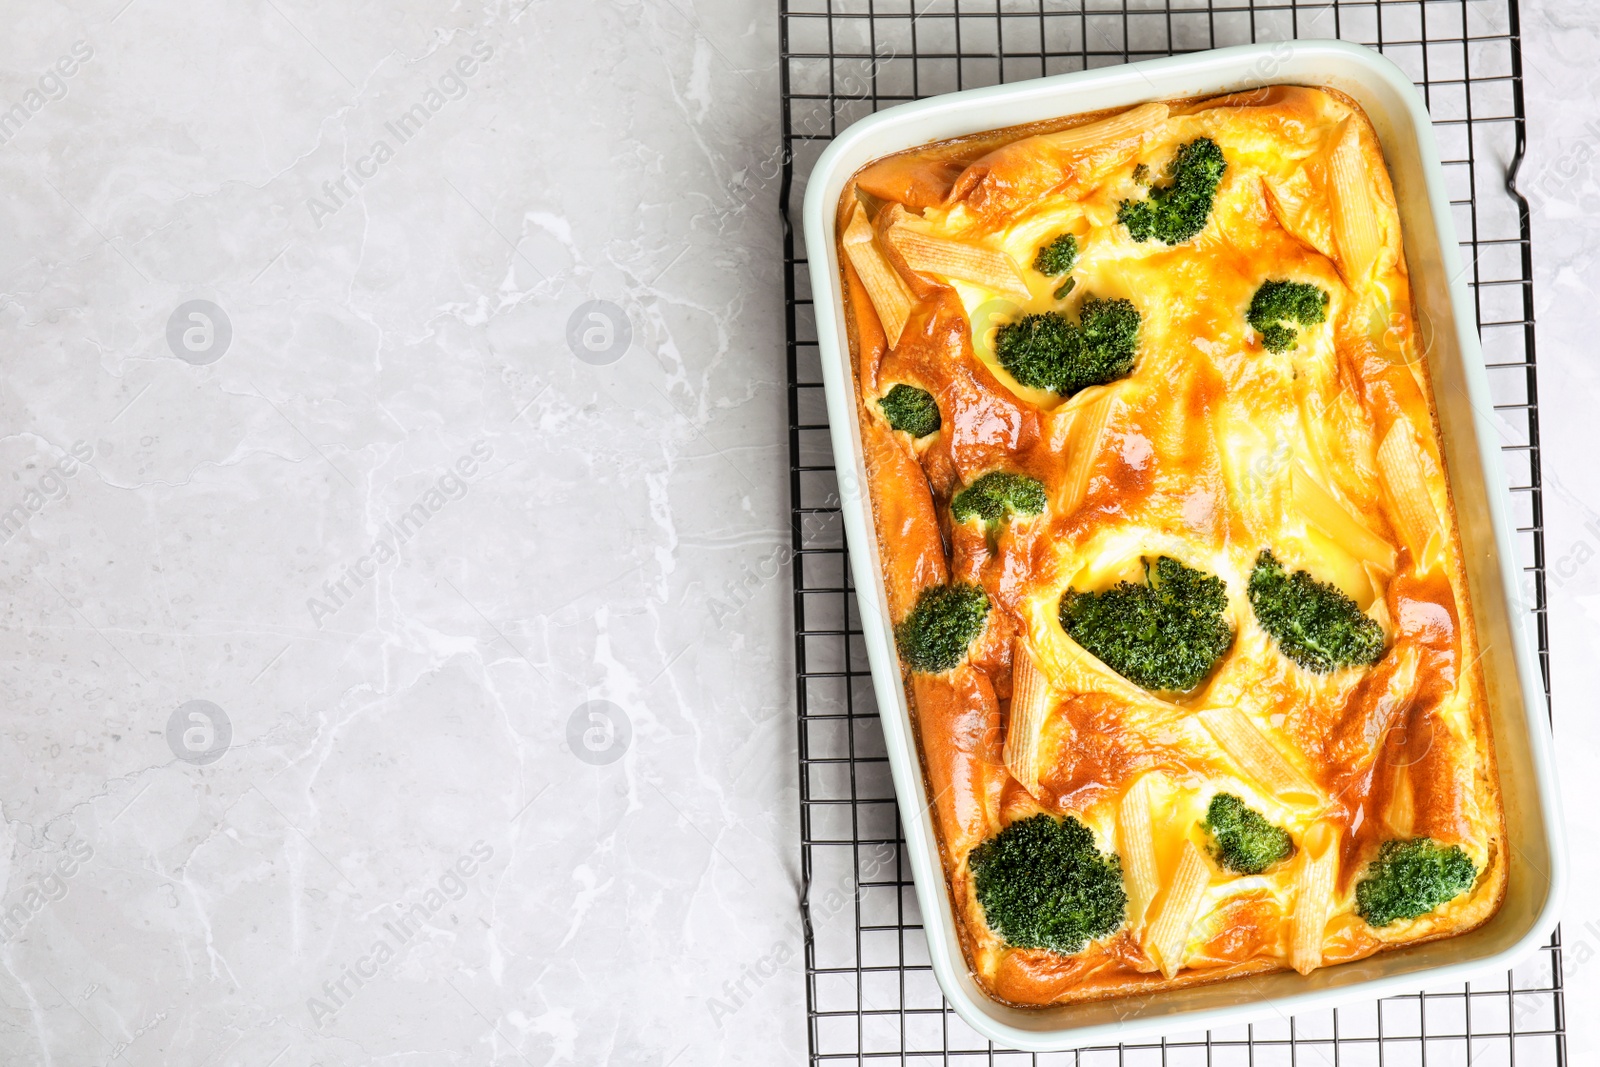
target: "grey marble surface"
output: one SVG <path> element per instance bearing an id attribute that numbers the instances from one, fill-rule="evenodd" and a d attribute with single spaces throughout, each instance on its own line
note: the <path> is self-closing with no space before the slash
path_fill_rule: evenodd
<path id="1" fill-rule="evenodd" d="M 296 0 L 196 5 L 164 0 L 12 3 L 0 52 L 0 290 L 7 340 L 0 418 L 0 579 L 5 591 L 0 758 L 0 1060 L 8 1064 L 797 1064 L 804 1061 L 792 664 L 786 545 L 787 499 L 775 14 L 767 4 L 654 0 L 642 4 L 322 5 Z M 1580 821 L 1600 804 L 1591 698 L 1600 683 L 1600 477 L 1590 461 L 1597 365 L 1590 355 L 1600 110 L 1591 102 L 1600 14 L 1570 0 L 1526 6 L 1531 175 L 1559 174 L 1535 218 L 1552 588 L 1555 698 L 1570 809 Z M 1580 826 L 1568 937 L 1600 948 L 1600 852 Z M 1600 998 L 1600 965 L 1568 955 L 1574 1053 L 1600 1048 L 1600 1030 L 1579 1006 Z"/>
<path id="2" fill-rule="evenodd" d="M 18 923 L 0 932 L 0 1063 L 253 1065 L 800 1062 L 804 1052 L 802 981 L 793 965 L 760 983 L 730 1017 L 713 1016 L 710 998 L 776 946 L 795 944 L 798 848 L 787 578 L 763 578 L 730 608 L 726 588 L 787 540 L 780 243 L 775 188 L 741 181 L 777 148 L 776 18 L 765 6 L 654 4 L 196 4 L 115 0 L 102 4 L 7 4 L 0 106 L 27 109 L 0 149 L 5 190 L 0 257 L 8 368 L 0 393 L 0 511 L 4 597 L 1 898 Z"/>
<path id="3" fill-rule="evenodd" d="M 1600 720 L 1595 710 L 1600 684 L 1600 478 L 1596 457 L 1596 408 L 1600 403 L 1600 360 L 1596 359 L 1597 255 L 1600 245 L 1600 61 L 1600 7 L 1571 0 L 1523 5 L 1529 148 L 1521 182 L 1532 203 L 1540 401 L 1544 457 L 1552 705 L 1571 859 L 1571 877 L 1563 924 L 1568 1041 L 1573 1063 L 1591 1062 L 1600 1051 L 1600 893 L 1600 838 L 1594 818 L 1600 807 Z"/>

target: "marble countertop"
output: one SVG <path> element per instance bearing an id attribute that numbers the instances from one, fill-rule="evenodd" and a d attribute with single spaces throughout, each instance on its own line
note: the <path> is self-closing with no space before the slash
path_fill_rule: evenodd
<path id="1" fill-rule="evenodd" d="M 805 1060 L 790 592 L 781 248 L 773 161 L 779 158 L 777 24 L 769 5 L 710 0 L 560 8 L 551 1 L 329 7 L 298 0 L 218 5 L 114 0 L 10 6 L 0 86 L 0 285 L 9 346 L 0 415 L 0 579 L 6 596 L 0 746 L 0 1059 L 9 1064 L 800 1064 Z M 1600 473 L 1587 462 L 1598 366 L 1586 353 L 1600 217 L 1581 205 L 1599 187 L 1600 114 L 1593 102 L 1600 13 L 1569 0 L 1525 6 L 1531 174 L 1564 175 L 1535 218 L 1555 704 L 1570 812 L 1600 806 L 1598 726 L 1586 696 L 1600 687 Z M 1600 1025 L 1573 1008 L 1600 999 L 1600 964 L 1575 958 L 1579 940 L 1600 950 L 1600 896 L 1577 890 L 1567 906 L 1569 1017 L 1574 1050 L 1600 1048 Z M 1575 887 L 1600 879 L 1600 849 L 1575 832 Z"/>
<path id="2" fill-rule="evenodd" d="M 1592 1009 L 1600 1000 L 1600 849 L 1590 818 L 1600 807 L 1600 717 L 1594 713 L 1594 696 L 1600 689 L 1600 551 L 1600 469 L 1593 464 L 1594 405 L 1600 397 L 1600 367 L 1593 355 L 1600 217 L 1591 206 L 1600 184 L 1600 9 L 1572 0 L 1523 4 L 1523 25 L 1529 148 L 1519 185 L 1531 194 L 1542 445 L 1552 706 L 1571 861 L 1562 932 L 1569 1049 L 1576 1064 L 1600 1055 L 1600 1019 Z"/>

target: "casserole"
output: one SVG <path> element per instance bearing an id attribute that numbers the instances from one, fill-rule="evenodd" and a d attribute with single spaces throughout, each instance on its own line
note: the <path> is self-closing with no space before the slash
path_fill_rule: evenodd
<path id="1" fill-rule="evenodd" d="M 1491 965 L 1532 947 L 1554 913 L 1563 868 L 1554 836 L 1546 734 L 1534 670 L 1515 604 L 1514 556 L 1494 441 L 1479 412 L 1490 410 L 1485 377 L 1462 285 L 1430 128 L 1412 87 L 1388 62 L 1357 46 L 1318 42 L 1232 49 L 965 93 L 894 109 L 860 123 L 835 141 L 813 172 L 804 210 L 822 357 L 844 509 L 869 655 L 935 971 L 955 1010 L 990 1038 L 1019 1048 L 1045 1049 L 1092 1043 L 1115 1025 L 1120 1039 L 1135 1031 L 1234 1022 L 1246 1005 L 1256 1012 L 1325 1005 L 1332 997 L 1375 994 L 1402 986 L 1419 970 Z M 1179 100 L 1271 85 L 1321 86 L 1347 95 L 1367 113 L 1388 160 L 1419 319 L 1434 328 L 1420 339 L 1434 385 L 1445 465 L 1451 473 L 1462 548 L 1457 562 L 1477 620 L 1484 691 L 1501 762 L 1510 849 L 1502 849 L 1495 877 L 1505 884 L 1505 905 L 1469 935 L 1403 949 L 1302 976 L 1293 972 L 1256 976 L 1249 981 L 1174 989 L 1169 982 L 1141 999 L 1068 1003 L 1027 1010 L 987 997 L 971 966 L 983 953 L 963 952 L 962 899 L 951 906 L 927 782 L 919 765 L 915 733 L 898 666 L 891 622 L 906 615 L 905 604 L 892 616 L 866 482 L 862 426 L 854 389 L 840 286 L 840 255 L 834 245 L 836 208 L 852 174 L 871 160 L 934 140 L 1093 112 L 1119 113 L 1158 100 Z"/>

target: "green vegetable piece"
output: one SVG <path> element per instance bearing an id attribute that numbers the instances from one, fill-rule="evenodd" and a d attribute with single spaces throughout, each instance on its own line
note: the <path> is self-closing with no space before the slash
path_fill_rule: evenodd
<path id="1" fill-rule="evenodd" d="M 1119 206 L 1118 220 L 1126 226 L 1131 237 L 1139 243 L 1155 239 L 1169 245 L 1175 245 L 1188 241 L 1203 230 L 1210 215 L 1216 190 L 1227 166 L 1220 148 L 1211 139 L 1202 137 L 1180 147 L 1168 170 L 1168 185 L 1152 188 L 1144 200 L 1123 200 Z"/>
<path id="2" fill-rule="evenodd" d="M 1132 173 L 1132 180 L 1137 184 L 1148 187 L 1151 183 L 1150 172 L 1149 168 L 1146 164 L 1140 163 L 1135 166 Z"/>
<path id="3" fill-rule="evenodd" d="M 1272 352 L 1284 352 L 1296 348 L 1298 332 L 1294 325 L 1309 326 L 1326 322 L 1329 293 L 1315 285 L 1283 280 L 1268 280 L 1258 289 L 1252 300 L 1246 316 L 1248 324 L 1261 334 L 1264 346 Z"/>
<path id="4" fill-rule="evenodd" d="M 1076 284 L 1076 279 L 1072 277 L 1068 277 L 1053 293 L 1053 298 L 1059 300 L 1063 299 L 1072 292 Z"/>
<path id="5" fill-rule="evenodd" d="M 1289 832 L 1273 824 L 1235 795 L 1219 792 L 1212 799 L 1202 826 L 1212 838 L 1212 855 L 1223 868 L 1231 872 L 1250 875 L 1259 874 L 1293 854 L 1294 846 Z"/>
<path id="6" fill-rule="evenodd" d="M 954 584 L 924 587 L 910 615 L 896 629 L 896 637 L 902 658 L 914 672 L 939 673 L 952 669 L 961 662 L 971 644 L 983 631 L 990 606 L 986 593 L 977 585 Z"/>
<path id="7" fill-rule="evenodd" d="M 1160 556 L 1152 582 L 1149 563 L 1145 561 L 1145 585 L 1124 581 L 1099 594 L 1067 590 L 1060 601 L 1059 620 L 1064 630 L 1085 649 L 1132 682 L 1150 690 L 1187 691 L 1202 682 L 1233 643 L 1235 633 L 1223 617 L 1228 598 L 1223 580 L 1166 556 Z"/>
<path id="8" fill-rule="evenodd" d="M 1140 314 L 1130 300 L 1122 299 L 1099 300 L 1091 297 L 1080 306 L 1078 323 L 1074 323 L 1062 313 L 1053 311 L 1027 316 L 1001 326 L 995 334 L 995 354 L 1001 366 L 1021 384 L 1069 396 L 1084 388 L 1120 379 L 1132 371 L 1136 358 Z"/>
<path id="9" fill-rule="evenodd" d="M 896 384 L 878 403 L 893 430 L 908 432 L 915 438 L 920 438 L 936 432 L 942 424 L 941 413 L 932 395 L 925 390 L 905 384 Z"/>
<path id="10" fill-rule="evenodd" d="M 1046 493 L 1042 482 L 1029 476 L 997 471 L 983 475 L 954 496 L 951 506 L 953 518 L 958 523 L 964 523 L 976 517 L 991 525 L 1000 523 L 1014 515 L 1037 515 L 1045 509 Z"/>
<path id="11" fill-rule="evenodd" d="M 1260 626 L 1274 638 L 1283 654 L 1303 668 L 1323 675 L 1345 666 L 1371 666 L 1384 655 L 1385 639 L 1381 624 L 1363 613 L 1355 602 L 1331 584 L 1318 581 L 1303 569 L 1288 575 L 1269 549 L 1258 554 L 1248 585 L 1248 597 Z"/>
<path id="12" fill-rule="evenodd" d="M 1068 233 L 1057 236 L 1049 243 L 1039 248 L 1032 268 L 1037 272 L 1048 277 L 1054 277 L 1066 274 L 1072 271 L 1076 263 L 1079 251 L 1076 235 Z"/>
<path id="13" fill-rule="evenodd" d="M 1428 837 L 1386 841 L 1356 888 L 1356 911 L 1371 927 L 1382 927 L 1398 921 L 1418 918 L 1471 889 L 1478 873 L 1469 856 L 1458 846 L 1443 847 Z"/>
<path id="14" fill-rule="evenodd" d="M 1099 852 L 1092 832 L 1072 815 L 1059 820 L 1047 814 L 1038 814 L 1011 824 L 973 850 L 969 858 L 977 897 L 989 926 L 1008 943 L 1019 948 L 1044 949 L 1069 956 L 1081 951 L 1090 942 L 1114 932 L 1125 920 L 1127 899 L 1118 856 Z"/>

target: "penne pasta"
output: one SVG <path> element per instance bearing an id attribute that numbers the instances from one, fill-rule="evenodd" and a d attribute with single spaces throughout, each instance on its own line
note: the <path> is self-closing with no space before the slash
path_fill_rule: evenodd
<path id="1" fill-rule="evenodd" d="M 1169 108 L 1163 103 L 1148 103 L 1103 120 L 1052 133 L 1024 138 L 985 155 L 962 172 L 951 189 L 950 200 L 962 200 L 980 217 L 1001 215 L 1065 185 L 1091 183 L 1109 168 L 1130 157 L 1166 129 Z"/>
<path id="2" fill-rule="evenodd" d="M 1190 840 L 1185 839 L 1181 860 L 1155 921 L 1149 929 L 1145 947 L 1154 954 L 1164 976 L 1170 979 L 1182 968 L 1187 944 L 1199 907 L 1210 882 L 1211 868 L 1200 849 Z"/>
<path id="3" fill-rule="evenodd" d="M 1403 772 L 1395 775 L 1393 786 L 1383 813 L 1384 822 L 1396 836 L 1405 839 L 1414 836 L 1415 822 L 1415 796 L 1410 774 Z"/>
<path id="4" fill-rule="evenodd" d="M 1377 465 L 1391 501 L 1399 533 L 1420 568 L 1427 569 L 1431 564 L 1430 544 L 1437 548 L 1440 526 L 1428 486 L 1426 470 L 1427 461 L 1408 422 L 1398 418 L 1392 425 L 1377 451 Z"/>
<path id="5" fill-rule="evenodd" d="M 1266 791 L 1282 798 L 1320 803 L 1321 793 L 1293 765 L 1244 713 L 1232 707 L 1206 709 L 1198 714 L 1202 723 L 1225 752 L 1236 762 L 1243 777 L 1256 783 Z"/>
<path id="6" fill-rule="evenodd" d="M 1378 695 L 1371 713 L 1374 730 L 1366 735 L 1371 751 L 1365 758 L 1370 761 L 1382 756 L 1388 764 L 1402 768 L 1395 781 L 1386 820 L 1392 828 L 1408 837 L 1413 816 L 1409 774 L 1402 771 L 1415 759 L 1407 751 L 1407 715 L 1416 696 L 1418 671 L 1421 657 L 1415 644 L 1403 643 L 1396 649 L 1393 668 L 1382 691 Z M 1391 734 L 1398 748 L 1385 753 L 1382 749 L 1391 744 Z"/>
<path id="7" fill-rule="evenodd" d="M 891 348 L 897 344 L 909 316 L 912 303 L 911 296 L 899 274 L 891 267 L 876 244 L 873 229 L 862 206 L 857 202 L 841 241 L 844 251 L 859 276 L 882 325 Z"/>
<path id="8" fill-rule="evenodd" d="M 902 219 L 890 226 L 885 235 L 886 242 L 902 257 L 909 268 L 918 272 L 970 282 L 995 292 L 1022 300 L 1030 299 L 1031 294 L 1011 259 L 1003 252 L 972 243 L 936 236 L 910 221 Z"/>
<path id="9" fill-rule="evenodd" d="M 1156 102 L 1141 105 L 1105 120 L 1038 137 L 1037 142 L 1041 147 L 1061 153 L 1088 153 L 1098 149 L 1116 146 L 1130 139 L 1142 137 L 1162 126 L 1168 118 L 1169 110 L 1167 104 Z"/>
<path id="10" fill-rule="evenodd" d="M 1305 519 L 1333 541 L 1354 554 L 1364 562 L 1374 563 L 1386 573 L 1394 570 L 1394 548 L 1364 525 L 1344 507 L 1336 497 L 1317 481 L 1302 461 L 1296 460 L 1291 471 L 1292 491 L 1295 507 Z"/>
<path id="11" fill-rule="evenodd" d="M 1334 232 L 1338 249 L 1338 266 L 1347 284 L 1353 288 L 1363 287 L 1382 247 L 1377 215 L 1371 200 L 1367 167 L 1361 151 L 1359 123 L 1347 119 L 1329 159 L 1330 194 L 1333 210 Z"/>
<path id="12" fill-rule="evenodd" d="M 1392 633 L 1393 621 L 1389 611 L 1386 598 L 1387 582 L 1387 575 L 1374 564 L 1369 561 L 1362 564 L 1374 594 L 1374 598 L 1366 613 L 1381 625 L 1387 633 Z"/>
<path id="13" fill-rule="evenodd" d="M 1004 757 L 1009 773 L 1033 795 L 1038 796 L 1038 762 L 1040 738 L 1052 707 L 1051 690 L 1048 680 L 1032 659 L 1025 639 L 1019 637 L 1014 644 L 1012 695 L 1004 747 Z"/>
<path id="14" fill-rule="evenodd" d="M 1319 209 L 1323 199 L 1304 167 L 1299 167 L 1285 180 L 1264 175 L 1262 182 L 1267 203 L 1280 225 L 1293 237 L 1330 259 L 1335 259 L 1337 254 L 1327 214 Z"/>
<path id="15" fill-rule="evenodd" d="M 1120 803 L 1118 813 L 1119 852 L 1125 865 L 1125 874 L 1128 891 L 1128 920 L 1132 929 L 1137 931 L 1143 928 L 1148 909 L 1160 888 L 1159 876 L 1155 852 L 1151 795 L 1153 775 L 1144 775 L 1125 793 Z"/>
<path id="16" fill-rule="evenodd" d="M 1108 426 L 1115 410 L 1116 398 L 1110 389 L 1103 389 L 1096 398 L 1077 408 L 1072 429 L 1071 453 L 1062 483 L 1059 512 L 1064 515 L 1070 514 L 1078 508 L 1087 497 L 1091 473 L 1095 462 L 1102 452 Z"/>
<path id="17" fill-rule="evenodd" d="M 1339 831 L 1329 823 L 1315 823 L 1303 834 L 1294 881 L 1294 910 L 1291 919 L 1291 965 L 1302 974 L 1308 974 L 1322 964 L 1324 938 L 1328 917 L 1331 912 L 1339 862 Z"/>

